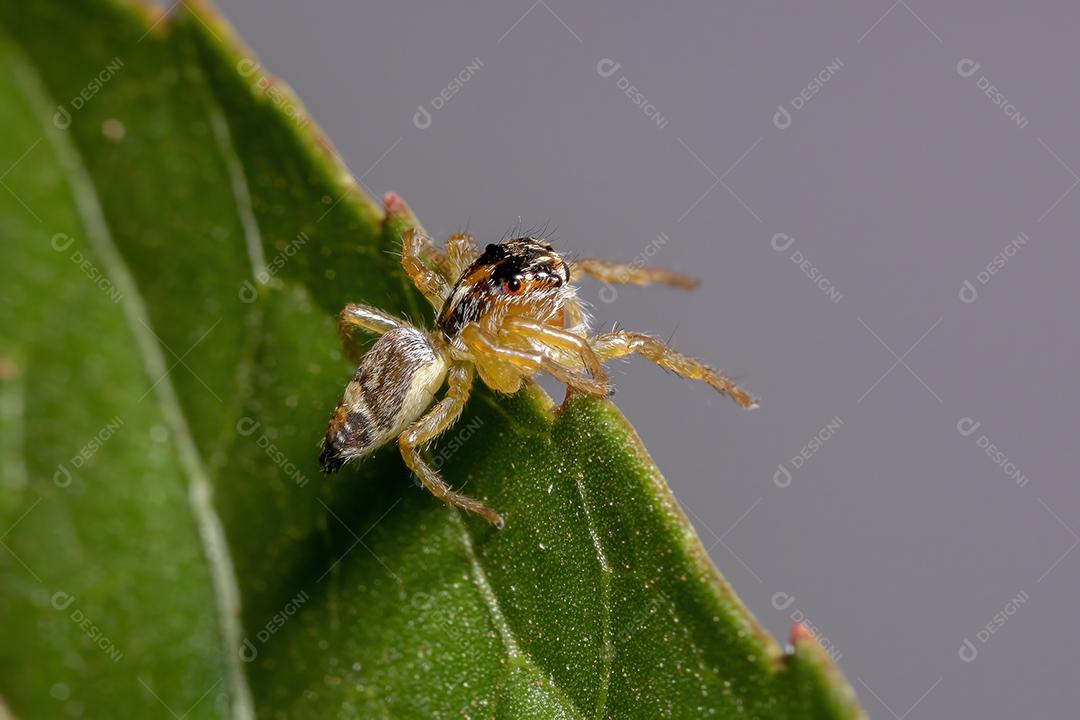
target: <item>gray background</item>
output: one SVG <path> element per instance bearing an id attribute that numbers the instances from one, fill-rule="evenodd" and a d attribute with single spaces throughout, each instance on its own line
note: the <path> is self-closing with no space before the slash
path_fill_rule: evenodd
<path id="1" fill-rule="evenodd" d="M 877 717 L 1074 717 L 1080 700 L 1077 653 L 1080 496 L 1075 480 L 1077 226 L 1080 210 L 1080 144 L 1076 139 L 1079 8 L 1070 3 L 897 2 L 712 4 L 597 3 L 584 8 L 562 0 L 459 3 L 221 0 L 220 5 L 270 70 L 291 84 L 369 190 L 401 192 L 440 239 L 467 223 L 483 242 L 498 240 L 520 216 L 526 224 L 552 223 L 558 245 L 570 252 L 628 260 L 652 251 L 652 262 L 691 272 L 705 281 L 693 295 L 667 289 L 620 289 L 616 303 L 603 303 L 596 283 L 583 287 L 602 326 L 615 322 L 660 335 L 733 373 L 764 401 L 756 414 L 636 360 L 616 367 L 617 402 L 634 423 L 722 570 L 757 617 L 778 637 L 787 638 L 792 614 L 801 613 L 827 636 L 870 714 Z M 1021 488 L 978 447 L 981 435 L 1003 451 L 1029 481 Z M 983 285 L 976 275 L 1022 231 L 1030 239 Z M 843 423 L 800 470 L 791 461 L 834 417 Z M 976 635 L 1021 592 L 1028 598 L 984 644 Z M 841 294 L 836 302 L 790 259 L 798 250 Z M 667 122 L 660 128 L 618 86 L 625 76 Z M 440 110 L 431 101 L 477 58 L 482 64 Z M 1013 120 L 978 87 L 985 76 L 1027 122 Z M 791 101 L 832 63 L 832 77 L 796 112 Z M 787 488 L 773 482 L 781 462 L 793 473 Z M 965 416 L 982 423 L 969 437 L 956 428 Z M 978 649 L 973 663 L 959 658 L 965 637 Z M 609 78 L 596 70 L 603 58 L 622 64 Z M 773 124 L 780 104 L 792 114 L 789 128 Z M 979 293 L 971 304 L 958 297 L 966 279 Z M 429 128 L 412 122 L 421 104 L 432 114 Z M 963 58 L 981 64 L 969 78 L 957 71 Z M 777 232 L 795 239 L 782 253 L 773 248 Z"/>

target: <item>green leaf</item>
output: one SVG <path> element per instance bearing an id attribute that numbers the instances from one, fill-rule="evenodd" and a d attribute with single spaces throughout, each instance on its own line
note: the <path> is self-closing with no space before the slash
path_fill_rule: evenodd
<path id="1" fill-rule="evenodd" d="M 172 19 L 116 0 L 0 2 L 0 184 L 0 624 L 0 696 L 15 717 L 102 716 L 263 717 L 524 718 L 635 717 L 862 718 L 851 689 L 808 633 L 797 632 L 789 655 L 764 633 L 720 577 L 631 427 L 609 401 L 577 400 L 561 412 L 536 388 L 506 398 L 478 391 L 463 418 L 432 450 L 449 481 L 506 513 L 503 532 L 448 508 L 414 485 L 392 446 L 335 477 L 317 471 L 318 441 L 351 370 L 336 340 L 334 317 L 344 303 L 363 301 L 429 324 L 430 313 L 396 264 L 399 232 L 412 219 L 406 209 L 389 218 L 359 189 L 291 92 L 269 75 L 212 10 L 190 1 Z"/>

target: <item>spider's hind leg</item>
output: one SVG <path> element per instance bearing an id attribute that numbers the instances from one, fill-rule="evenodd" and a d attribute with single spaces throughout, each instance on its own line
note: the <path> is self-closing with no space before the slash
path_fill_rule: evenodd
<path id="1" fill-rule="evenodd" d="M 616 331 L 599 335 L 592 339 L 591 344 L 597 355 L 603 360 L 621 357 L 631 354 L 638 353 L 661 367 L 684 377 L 705 382 L 719 391 L 728 395 L 742 407 L 748 409 L 758 408 L 758 402 L 748 393 L 737 385 L 727 376 L 696 359 L 675 351 L 659 340 L 645 334 L 625 331 Z"/>
<path id="2" fill-rule="evenodd" d="M 501 515 L 480 501 L 453 490 L 440 475 L 422 456 L 422 448 L 455 423 L 459 418 L 469 396 L 473 379 L 472 365 L 459 364 L 452 367 L 449 373 L 447 395 L 425 415 L 415 422 L 398 437 L 401 454 L 408 467 L 413 471 L 427 490 L 445 503 L 479 515 L 496 527 L 502 529 L 504 522 Z"/>

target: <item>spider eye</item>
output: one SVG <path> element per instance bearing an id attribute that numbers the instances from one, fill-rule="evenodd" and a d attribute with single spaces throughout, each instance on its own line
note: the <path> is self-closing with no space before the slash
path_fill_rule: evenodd
<path id="1" fill-rule="evenodd" d="M 522 284 L 519 278 L 512 278 L 504 281 L 503 286 L 504 291 L 510 294 L 515 294 L 520 292 L 522 288 Z"/>

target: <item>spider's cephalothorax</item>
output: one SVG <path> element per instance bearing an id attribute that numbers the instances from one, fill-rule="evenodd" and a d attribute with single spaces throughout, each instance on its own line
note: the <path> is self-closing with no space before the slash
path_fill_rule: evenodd
<path id="1" fill-rule="evenodd" d="M 403 237 L 403 269 L 438 312 L 436 331 L 427 332 L 371 307 L 349 304 L 340 315 L 340 329 L 351 356 L 359 365 L 331 419 L 319 461 L 327 472 L 337 471 L 346 462 L 368 454 L 396 437 L 404 460 L 426 488 L 447 503 L 477 513 L 499 528 L 504 524 L 501 515 L 479 501 L 452 490 L 424 457 L 423 448 L 458 419 L 466 402 L 476 373 L 493 390 L 510 393 L 539 373 L 547 373 L 568 386 L 568 391 L 601 396 L 610 391 L 602 361 L 636 353 L 684 377 L 702 380 L 748 409 L 758 406 L 752 397 L 719 372 L 647 335 L 625 331 L 591 334 L 571 279 L 584 273 L 609 283 L 664 284 L 692 288 L 694 280 L 669 271 L 586 258 L 569 264 L 546 241 L 525 236 L 479 249 L 468 234 L 452 235 L 442 253 L 418 230 L 408 230 Z M 362 357 L 353 343 L 352 332 L 358 327 L 382 335 Z M 444 381 L 448 385 L 444 397 L 425 413 Z"/>
<path id="2" fill-rule="evenodd" d="M 508 315 L 516 315 L 544 323 L 561 323 L 564 300 L 575 292 L 570 282 L 570 267 L 549 244 L 527 236 L 498 244 L 491 244 L 460 274 L 438 316 L 437 324 L 447 341 L 453 342 L 465 326 L 475 322 L 491 332 L 497 329 Z"/>

